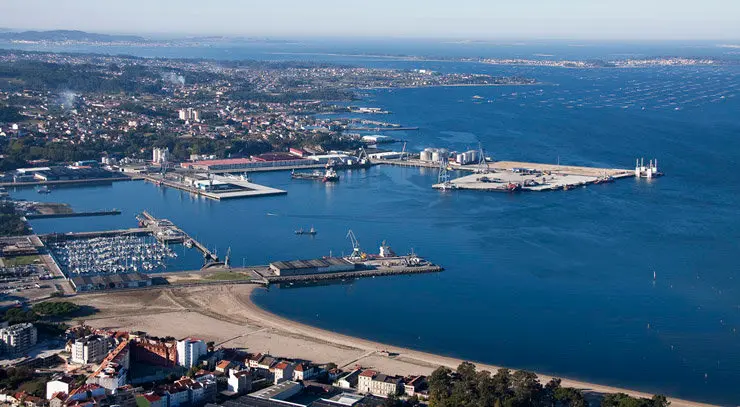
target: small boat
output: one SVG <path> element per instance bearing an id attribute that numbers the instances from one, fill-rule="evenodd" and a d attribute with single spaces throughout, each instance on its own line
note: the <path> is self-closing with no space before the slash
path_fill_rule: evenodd
<path id="1" fill-rule="evenodd" d="M 521 184 L 515 183 L 508 183 L 506 187 L 507 191 L 511 192 L 520 191 L 522 188 Z"/>
<path id="2" fill-rule="evenodd" d="M 184 242 L 184 246 L 188 248 L 192 248 L 193 246 L 193 241 L 189 239 Z"/>
<path id="3" fill-rule="evenodd" d="M 38 188 L 37 192 L 43 194 L 47 194 L 51 192 L 51 189 L 47 186 L 45 185 Z"/>
<path id="4" fill-rule="evenodd" d="M 298 235 L 316 235 L 317 233 L 314 227 L 313 226 L 307 231 L 306 232 L 303 228 L 299 228 L 301 229 L 295 231 L 295 234 Z"/>
<path id="5" fill-rule="evenodd" d="M 322 182 L 335 182 L 339 180 L 339 177 L 336 171 L 331 167 L 328 167 L 326 171 L 322 180 Z"/>

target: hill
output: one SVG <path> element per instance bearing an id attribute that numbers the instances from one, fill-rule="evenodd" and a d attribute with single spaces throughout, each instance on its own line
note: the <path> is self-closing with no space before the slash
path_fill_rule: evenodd
<path id="1" fill-rule="evenodd" d="M 91 33 L 74 30 L 31 31 L 15 32 L 3 32 L 0 29 L 0 40 L 19 41 L 68 41 L 91 42 L 140 42 L 147 41 L 143 37 L 128 35 L 114 35 Z"/>

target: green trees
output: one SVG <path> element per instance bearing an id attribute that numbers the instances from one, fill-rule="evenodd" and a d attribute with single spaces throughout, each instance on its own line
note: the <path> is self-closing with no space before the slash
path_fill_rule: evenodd
<path id="1" fill-rule="evenodd" d="M 531 407 L 535 406 L 550 407 L 587 407 L 588 403 L 580 390 L 570 387 L 562 387 L 560 379 L 552 379 L 543 386 L 535 373 L 524 371 L 517 371 L 513 373 L 507 369 L 500 369 L 493 375 L 487 371 L 477 371 L 473 364 L 464 362 L 454 371 L 446 367 L 437 368 L 428 378 L 429 387 L 430 407 Z M 664 396 L 657 395 L 650 399 L 637 399 L 624 394 L 610 394 L 603 397 L 602 407 L 668 407 L 669 403 Z"/>
<path id="2" fill-rule="evenodd" d="M 604 407 L 668 407 L 671 403 L 662 395 L 654 395 L 651 399 L 643 398 L 635 398 L 623 393 L 607 394 L 602 400 L 601 406 Z"/>
<path id="3" fill-rule="evenodd" d="M 62 316 L 77 312 L 80 308 L 78 305 L 70 302 L 61 301 L 59 302 L 45 302 L 36 304 L 32 306 L 32 310 L 37 314 L 44 316 Z"/>
<path id="4" fill-rule="evenodd" d="M 19 214 L 15 210 L 13 203 L 0 203 L 0 236 L 5 236 L 24 235 L 29 233 L 28 227 Z"/>

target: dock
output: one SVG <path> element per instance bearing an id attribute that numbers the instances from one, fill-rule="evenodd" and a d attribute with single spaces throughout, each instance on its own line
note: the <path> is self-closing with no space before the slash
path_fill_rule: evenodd
<path id="1" fill-rule="evenodd" d="M 543 191 L 566 190 L 592 184 L 609 183 L 622 178 L 630 178 L 635 176 L 635 171 L 621 168 L 604 168 L 508 161 L 488 162 L 487 169 L 481 171 L 480 164 L 462 165 L 450 162 L 446 165 L 447 170 L 470 172 L 471 174 L 444 182 L 440 182 L 433 185 L 434 189 L 451 190 L 455 189 L 508 192 L 515 191 Z M 378 164 L 436 169 L 440 169 L 440 163 L 415 159 L 402 160 L 398 159 L 386 159 L 382 160 L 374 160 L 373 164 Z"/>
<path id="2" fill-rule="evenodd" d="M 178 227 L 172 222 L 167 219 L 158 219 L 146 211 L 143 211 L 140 217 L 140 223 L 148 228 L 157 239 L 165 243 L 178 243 L 189 244 L 200 251 L 203 255 L 204 259 L 211 262 L 219 262 L 219 257 L 198 240 L 193 238 L 188 234 Z"/>
<path id="3" fill-rule="evenodd" d="M 120 215 L 122 211 L 113 209 L 115 210 L 88 211 L 84 212 L 58 213 L 38 214 L 29 214 L 25 215 L 26 219 L 31 220 L 40 219 L 59 218 L 82 217 L 99 216 Z"/>
<path id="4" fill-rule="evenodd" d="M 282 195 L 287 194 L 287 191 L 277 189 L 257 184 L 235 177 L 230 177 L 218 175 L 210 175 L 210 182 L 211 186 L 215 185 L 221 188 L 198 188 L 181 181 L 172 180 L 158 175 L 142 175 L 142 178 L 157 185 L 173 188 L 188 192 L 192 194 L 215 200 L 267 196 Z"/>

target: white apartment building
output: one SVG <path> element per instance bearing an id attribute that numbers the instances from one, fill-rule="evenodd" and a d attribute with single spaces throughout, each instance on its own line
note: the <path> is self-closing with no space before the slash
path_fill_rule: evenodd
<path id="1" fill-rule="evenodd" d="M 19 356 L 25 353 L 33 347 L 37 342 L 37 329 L 30 323 L 21 323 L 6 328 L 0 329 L 0 353 L 6 353 L 12 356 Z"/>
<path id="2" fill-rule="evenodd" d="M 177 350 L 178 364 L 186 368 L 190 368 L 197 364 L 198 360 L 203 356 L 207 354 L 207 347 L 205 341 L 190 338 L 186 338 L 177 342 Z"/>
<path id="3" fill-rule="evenodd" d="M 96 335 L 91 335 L 84 338 L 76 339 L 72 346 L 71 355 L 71 362 L 78 364 L 98 363 L 104 359 L 108 352 L 108 340 L 102 336 Z"/>

